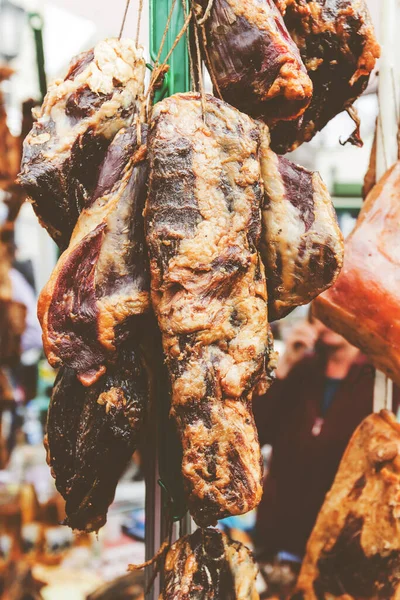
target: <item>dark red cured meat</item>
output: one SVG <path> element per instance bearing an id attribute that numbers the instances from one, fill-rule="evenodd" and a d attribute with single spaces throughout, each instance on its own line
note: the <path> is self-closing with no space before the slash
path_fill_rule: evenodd
<path id="1" fill-rule="evenodd" d="M 149 278 L 142 217 L 147 190 L 146 127 L 142 127 L 142 146 L 138 142 L 136 125 L 119 132 L 110 146 L 103 164 L 100 169 L 100 177 L 96 188 L 79 218 L 68 248 L 61 257 L 48 283 L 40 295 L 38 311 L 42 326 L 45 351 L 52 366 L 65 365 L 75 370 L 83 383 L 90 385 L 104 372 L 108 363 L 115 361 L 118 355 L 117 346 L 135 328 L 137 319 L 149 309 Z"/>
<path id="2" fill-rule="evenodd" d="M 272 0 L 214 0 L 210 15 L 204 25 L 203 50 L 207 61 L 207 55 L 210 62 L 209 67 L 216 80 L 223 99 L 247 114 L 270 123 L 280 119 L 293 119 L 302 114 L 311 100 L 312 86 L 296 46 L 290 37 L 280 14 Z M 198 12 L 202 14 L 208 4 L 207 0 L 200 0 Z"/>
<path id="3" fill-rule="evenodd" d="M 101 42 L 93 49 L 79 55 L 72 62 L 68 73 L 63 81 L 58 81 L 50 87 L 38 115 L 38 119 L 25 141 L 19 181 L 27 193 L 42 224 L 61 248 L 66 248 L 79 215 L 91 194 L 98 178 L 98 170 L 108 146 L 117 132 L 122 128 L 130 125 L 136 113 L 140 112 L 140 98 L 143 92 L 145 64 L 140 52 L 130 40 L 109 39 Z"/>
<path id="4" fill-rule="evenodd" d="M 276 152 L 283 153 L 294 149 L 304 142 L 308 141 L 336 115 L 352 105 L 365 89 L 380 52 L 365 0 L 274 0 L 284 14 L 285 23 L 290 34 L 297 44 L 303 61 L 313 84 L 313 99 L 304 114 L 294 121 L 276 123 L 271 130 L 271 146 Z M 352 137 L 353 143 L 361 143 L 359 136 Z"/>
<path id="5" fill-rule="evenodd" d="M 120 350 L 118 364 L 109 368 L 106 375 L 88 389 L 79 382 L 73 369 L 63 367 L 58 374 L 53 391 L 48 416 L 45 442 L 48 462 L 56 481 L 57 488 L 66 501 L 65 509 L 67 517 L 65 523 L 75 530 L 96 531 L 106 523 L 107 510 L 113 500 L 117 483 L 137 447 L 148 404 L 148 378 L 140 346 L 130 339 Z"/>

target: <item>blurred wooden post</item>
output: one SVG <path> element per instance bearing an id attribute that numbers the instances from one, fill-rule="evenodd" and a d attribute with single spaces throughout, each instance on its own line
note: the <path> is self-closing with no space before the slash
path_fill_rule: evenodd
<path id="1" fill-rule="evenodd" d="M 399 55 L 398 24 L 398 19 L 400 15 L 399 0 L 381 0 L 382 5 L 381 12 L 380 39 L 382 50 L 379 68 L 379 83 L 378 87 L 379 107 L 377 138 L 376 181 L 378 181 L 385 173 L 398 159 L 399 150 L 398 146 L 400 70 L 398 60 Z M 376 371 L 374 393 L 374 412 L 378 412 L 383 409 L 392 410 L 393 400 L 393 382 L 380 371 Z"/>

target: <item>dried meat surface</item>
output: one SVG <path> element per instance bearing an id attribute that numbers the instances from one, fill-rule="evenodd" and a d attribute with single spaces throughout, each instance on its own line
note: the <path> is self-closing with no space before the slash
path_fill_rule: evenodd
<path id="1" fill-rule="evenodd" d="M 260 209 L 263 192 L 259 159 L 260 131 L 255 122 L 223 102 L 207 95 L 204 121 L 199 94 L 175 94 L 154 107 L 149 142 L 150 179 L 145 215 L 146 232 L 150 258 L 152 302 L 163 337 L 163 344 L 172 385 L 172 416 L 176 421 L 182 442 L 184 455 L 182 468 L 190 509 L 196 521 L 203 526 L 230 514 L 243 514 L 258 505 L 262 493 L 260 451 L 251 406 L 253 389 L 269 367 L 270 339 L 268 328 L 267 295 L 264 269 L 258 250 L 261 226 Z"/>
<path id="2" fill-rule="evenodd" d="M 98 179 L 98 168 L 103 160 L 107 147 L 120 129 L 131 124 L 136 113 L 141 112 L 141 99 L 144 88 L 145 62 L 140 49 L 129 39 L 109 39 L 100 42 L 91 50 L 75 57 L 64 80 L 58 80 L 50 86 L 37 117 L 37 121 L 25 141 L 19 181 L 29 196 L 39 220 L 62 249 L 66 248 L 80 212 L 89 198 Z"/>
<path id="3" fill-rule="evenodd" d="M 312 85 L 300 56 L 298 49 L 288 33 L 281 15 L 272 0 L 214 0 L 210 14 L 203 27 L 203 52 L 216 81 L 223 99 L 247 114 L 270 123 L 280 119 L 294 119 L 302 114 L 310 102 L 312 94 Z M 198 4 L 198 13 L 203 14 L 208 4 L 208 0 L 200 0 Z"/>
<path id="4" fill-rule="evenodd" d="M 38 312 L 42 327 L 45 352 L 50 363 L 54 367 L 65 365 L 76 370 L 82 383 L 89 386 L 103 374 L 109 362 L 115 362 L 118 358 L 118 346 L 135 328 L 140 321 L 140 316 L 150 309 L 149 274 L 144 236 L 143 212 L 147 190 L 148 169 L 146 155 L 146 126 L 142 127 L 140 141 L 137 137 L 138 130 L 136 125 L 120 131 L 115 137 L 100 168 L 100 175 L 95 189 L 80 215 L 68 247 L 59 260 L 39 299 Z"/>
<path id="5" fill-rule="evenodd" d="M 270 321 L 282 318 L 298 306 L 308 303 L 334 283 L 340 272 L 343 262 L 344 249 L 343 238 L 338 225 L 335 211 L 328 191 L 319 174 L 308 170 L 274 153 L 269 147 L 268 132 L 264 129 L 262 140 L 261 162 L 264 185 L 264 202 L 262 208 L 262 219 L 261 254 L 266 268 L 269 316 Z"/>
<path id="6" fill-rule="evenodd" d="M 296 43 L 313 85 L 313 97 L 307 110 L 295 121 L 278 123 L 271 128 L 271 143 L 274 150 L 281 154 L 294 149 L 304 142 L 310 141 L 333 117 L 352 105 L 365 89 L 380 52 L 367 6 L 365 0 L 274 0 L 284 15 L 285 24 L 291 36 Z M 361 143 L 357 130 L 352 142 Z"/>
<path id="7" fill-rule="evenodd" d="M 190 536 L 186 536 L 180 539 L 172 546 L 167 555 L 164 570 L 165 579 L 164 588 L 160 596 L 160 600 L 260 600 L 255 585 L 257 573 L 257 567 L 249 550 L 241 543 L 232 541 L 223 533 L 217 530 L 208 528 L 203 530 L 198 530 Z"/>
<path id="8" fill-rule="evenodd" d="M 309 540 L 293 600 L 395 600 L 400 594 L 400 503 L 399 491 L 400 483 L 400 427 L 394 416 L 386 411 L 366 417 L 355 432 L 345 452 L 333 485 L 325 500 Z"/>

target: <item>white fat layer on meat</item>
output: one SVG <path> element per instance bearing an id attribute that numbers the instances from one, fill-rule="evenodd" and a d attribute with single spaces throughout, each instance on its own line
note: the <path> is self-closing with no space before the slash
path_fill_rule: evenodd
<path id="1" fill-rule="evenodd" d="M 136 47 L 133 41 L 129 39 L 110 39 L 99 42 L 94 49 L 94 58 L 74 79 L 58 80 L 50 85 L 38 118 L 38 123 L 46 127 L 50 119 L 55 123 L 55 132 L 52 136 L 52 142 L 45 149 L 42 156 L 49 161 L 55 156 L 68 152 L 75 140 L 89 129 L 93 129 L 96 133 L 110 139 L 116 134 L 119 129 L 130 124 L 133 118 L 135 105 L 137 113 L 140 108 L 138 102 L 144 93 L 145 62 L 142 56 L 142 49 Z M 86 86 L 95 94 L 112 94 L 112 98 L 104 102 L 102 106 L 91 115 L 79 120 L 75 123 L 65 113 L 66 103 L 71 94 Z M 28 143 L 35 144 L 49 142 L 42 134 L 32 135 L 28 138 Z M 112 119 L 116 114 L 129 107 L 133 108 L 128 116 Z M 120 83 L 121 87 L 116 89 L 115 82 Z"/>

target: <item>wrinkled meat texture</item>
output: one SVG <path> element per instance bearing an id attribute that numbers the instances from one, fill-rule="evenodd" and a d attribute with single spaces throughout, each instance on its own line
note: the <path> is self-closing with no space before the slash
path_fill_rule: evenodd
<path id="1" fill-rule="evenodd" d="M 392 413 L 383 411 L 366 418 L 354 433 L 346 450 L 332 487 L 326 498 L 310 537 L 293 600 L 394 600 L 400 596 L 400 498 L 399 494 L 400 480 L 400 427 Z"/>
<path id="2" fill-rule="evenodd" d="M 62 249 L 66 248 L 80 212 L 85 205 L 97 181 L 99 166 L 103 159 L 109 143 L 120 129 L 131 124 L 135 114 L 140 111 L 140 101 L 144 87 L 145 63 L 140 50 L 128 39 L 110 39 L 98 43 L 93 50 L 81 54 L 74 59 L 64 80 L 59 80 L 50 86 L 38 115 L 38 119 L 25 141 L 19 180 L 32 200 L 34 208 L 42 224 Z"/>
<path id="3" fill-rule="evenodd" d="M 42 326 L 45 352 L 51 365 L 55 367 L 63 364 L 76 370 L 82 383 L 90 385 L 105 371 L 107 362 L 116 360 L 118 344 L 131 334 L 138 322 L 138 316 L 149 310 L 149 277 L 144 237 L 143 212 L 147 188 L 146 125 L 142 129 L 142 146 L 138 142 L 136 125 L 118 132 L 109 148 L 105 159 L 100 169 L 100 175 L 95 191 L 80 215 L 68 248 L 62 255 L 39 299 L 38 312 Z"/>
<path id="4" fill-rule="evenodd" d="M 205 23 L 202 39 L 206 39 L 205 58 L 209 57 L 210 63 L 209 68 L 214 74 L 220 91 L 224 100 L 251 116 L 263 119 L 270 123 L 278 119 L 293 119 L 302 114 L 310 102 L 312 93 L 312 86 L 296 46 L 290 37 L 280 14 L 272 0 L 214 0 L 210 16 Z M 209 0 L 200 0 L 198 9 L 202 15 Z"/>
<path id="5" fill-rule="evenodd" d="M 252 120 L 221 101 L 207 95 L 205 124 L 202 117 L 199 95 L 188 93 L 173 96 L 155 105 L 149 140 L 149 157 L 151 172 L 145 216 L 152 282 L 152 301 L 163 337 L 163 343 L 172 385 L 173 399 L 171 413 L 177 424 L 183 446 L 183 472 L 190 510 L 196 521 L 203 526 L 231 514 L 242 514 L 256 507 L 262 497 L 260 451 L 251 408 L 252 393 L 257 382 L 264 373 L 269 356 L 267 298 L 264 270 L 257 248 L 260 237 L 262 185 L 258 156 L 260 141 L 259 129 Z"/>
<path id="6" fill-rule="evenodd" d="M 344 266 L 338 279 L 333 287 L 319 297 L 314 303 L 315 314 L 330 327 L 345 337 L 351 343 L 360 348 L 379 369 L 400 385 L 400 193 L 400 161 L 390 169 L 369 194 L 362 208 L 355 229 L 346 241 Z"/>
<path id="7" fill-rule="evenodd" d="M 96 531 L 106 523 L 107 510 L 113 500 L 117 483 L 136 448 L 146 412 L 148 400 L 147 372 L 139 349 L 129 341 L 119 354 L 118 364 L 109 368 L 104 376 L 88 389 L 78 381 L 74 370 L 64 367 L 60 370 L 55 383 L 49 409 L 45 442 L 48 462 L 56 481 L 57 488 L 66 501 L 66 522 L 73 530 Z"/>
<path id="8" fill-rule="evenodd" d="M 264 204 L 262 208 L 263 223 L 261 241 L 261 252 L 266 270 L 268 293 L 269 321 L 281 319 L 298 306 L 308 303 L 334 283 L 342 267 L 344 250 L 342 235 L 338 226 L 336 216 L 329 193 L 319 174 L 311 172 L 273 153 L 269 147 L 268 132 L 264 131 L 262 139 L 261 166 L 264 183 Z"/>
<path id="9" fill-rule="evenodd" d="M 271 129 L 272 148 L 279 153 L 285 153 L 308 141 L 334 117 L 354 102 L 366 88 L 370 74 L 373 70 L 380 51 L 365 0 L 285 0 L 274 0 L 279 8 L 285 12 L 285 23 L 290 34 L 298 46 L 303 60 L 313 84 L 313 97 L 309 107 L 303 115 L 295 121 L 278 123 Z"/>
<path id="10" fill-rule="evenodd" d="M 163 590 L 160 596 L 160 600 L 260 600 L 255 585 L 257 570 L 254 560 L 249 550 L 241 543 L 230 540 L 224 533 L 214 529 L 200 529 L 191 535 L 179 539 L 171 548 L 166 557 L 164 569 L 165 581 Z"/>

